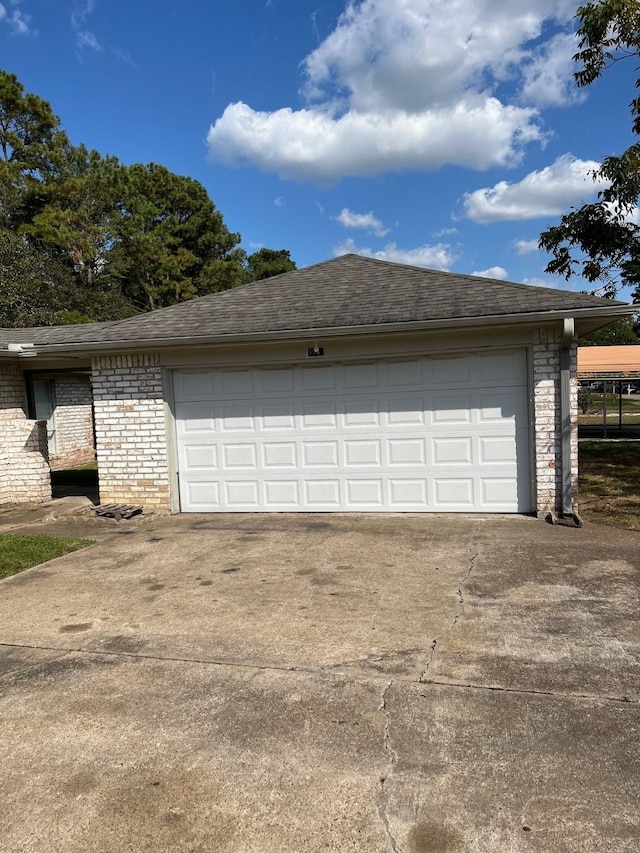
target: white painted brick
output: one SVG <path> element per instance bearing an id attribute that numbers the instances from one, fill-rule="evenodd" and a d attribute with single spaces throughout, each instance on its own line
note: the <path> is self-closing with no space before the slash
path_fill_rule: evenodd
<path id="1" fill-rule="evenodd" d="M 112 501 L 140 502 L 147 507 L 169 509 L 169 479 L 162 377 L 158 354 L 132 354 L 127 356 L 104 356 L 95 359 L 92 368 L 96 408 L 96 431 L 99 457 L 100 497 L 103 502 Z"/>

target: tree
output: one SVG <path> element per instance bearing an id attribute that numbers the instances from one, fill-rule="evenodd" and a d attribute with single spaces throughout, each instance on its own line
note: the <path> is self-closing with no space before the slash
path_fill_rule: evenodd
<path id="1" fill-rule="evenodd" d="M 635 318 L 626 317 L 621 319 L 605 328 L 591 333 L 587 335 L 579 341 L 579 346 L 600 346 L 623 345 L 640 345 L 640 338 L 638 334 L 638 324 Z"/>
<path id="2" fill-rule="evenodd" d="M 589 282 L 601 281 L 604 295 L 614 297 L 620 285 L 633 287 L 633 301 L 640 301 L 640 228 L 632 219 L 640 194 L 640 142 L 636 142 L 620 155 L 607 157 L 593 176 L 609 182 L 608 187 L 599 192 L 597 201 L 572 210 L 561 218 L 560 224 L 551 227 L 541 234 L 539 246 L 554 255 L 544 271 L 551 274 L 558 274 L 568 279 L 575 274 L 580 274 Z M 580 88 L 590 86 L 613 64 L 625 58 L 640 56 L 640 0 L 595 0 L 577 8 L 579 48 L 573 59 L 580 65 L 573 77 Z M 640 136 L 640 95 L 630 102 L 633 135 Z M 640 88 L 640 76 L 635 81 L 635 89 Z"/>
<path id="3" fill-rule="evenodd" d="M 202 185 L 191 178 L 177 175 L 157 164 L 124 166 L 114 157 L 70 143 L 50 105 L 36 95 L 27 94 L 16 76 L 0 70 L 0 228 L 2 235 L 0 258 L 0 322 L 6 325 L 41 324 L 118 319 L 238 285 L 296 268 L 287 251 L 261 250 L 248 258 L 240 246 L 240 235 L 230 231 Z"/>
<path id="4" fill-rule="evenodd" d="M 46 253 L 29 244 L 23 236 L 4 228 L 0 228 L 0 327 L 14 327 L 51 324 L 56 322 L 57 312 L 65 309 L 64 294 L 73 289 L 72 278 L 66 266 L 53 264 Z"/>
<path id="5" fill-rule="evenodd" d="M 109 250 L 113 246 L 115 224 L 120 214 L 120 209 L 123 168 L 116 157 L 104 157 L 94 150 L 90 151 L 83 145 L 76 147 L 66 143 L 57 176 L 42 187 L 41 193 L 44 203 L 29 223 L 23 224 L 19 230 L 49 247 L 53 254 L 60 254 L 67 259 L 82 282 L 89 286 L 104 268 Z"/>
<path id="6" fill-rule="evenodd" d="M 246 279 L 248 282 L 266 279 L 272 276 L 292 271 L 297 268 L 295 262 L 291 259 L 289 250 L 274 250 L 266 248 L 262 248 L 247 258 L 247 268 Z"/>
<path id="7" fill-rule="evenodd" d="M 59 163 L 63 148 L 69 141 L 60 126 L 60 122 L 48 102 L 33 94 L 25 94 L 24 87 L 16 76 L 0 69 L 0 226 L 12 227 L 30 217 L 34 209 L 38 208 L 40 197 L 39 191 L 43 184 L 52 174 Z"/>
<path id="8" fill-rule="evenodd" d="M 82 285 L 64 259 L 52 257 L 45 247 L 28 240 L 25 236 L 4 228 L 0 228 L 0 327 L 11 328 L 39 325 L 56 325 L 118 319 L 132 315 L 134 311 L 119 293 L 111 294 Z"/>
<path id="9" fill-rule="evenodd" d="M 191 178 L 175 175 L 162 166 L 152 163 L 146 166 L 139 164 L 126 168 L 123 177 L 118 217 L 114 225 L 114 245 L 109 251 L 103 275 L 118 282 L 126 298 L 140 310 L 151 310 L 219 290 L 224 290 L 242 283 L 244 254 L 239 247 L 240 235 L 230 232 L 202 185 Z"/>

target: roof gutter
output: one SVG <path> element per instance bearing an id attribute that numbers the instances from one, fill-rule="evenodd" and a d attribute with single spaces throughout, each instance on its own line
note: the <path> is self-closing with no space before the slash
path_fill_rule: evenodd
<path id="1" fill-rule="evenodd" d="M 483 328 L 509 325 L 549 323 L 570 319 L 609 318 L 613 319 L 631 315 L 637 312 L 637 307 L 630 305 L 615 305 L 608 308 L 594 308 L 488 316 L 373 324 L 357 326 L 322 327 L 314 328 L 242 333 L 227 335 L 190 335 L 178 337 L 151 338 L 134 340 L 98 341 L 45 344 L 36 342 L 37 353 L 41 355 L 80 351 L 87 352 L 102 352 L 126 349 L 138 351 L 142 350 L 175 348 L 197 344 L 201 346 L 240 343 L 335 337 L 417 331 L 427 331 L 452 328 Z M 15 357 L 15 353 L 0 352 L 0 356 L 7 355 Z"/>

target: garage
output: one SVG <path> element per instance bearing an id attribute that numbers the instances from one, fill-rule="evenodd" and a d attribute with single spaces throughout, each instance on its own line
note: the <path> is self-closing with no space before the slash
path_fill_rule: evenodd
<path id="1" fill-rule="evenodd" d="M 526 349 L 407 359 L 324 363 L 238 369 L 175 369 L 173 377 L 180 505 L 182 512 L 328 511 L 357 512 L 526 512 L 532 510 Z"/>

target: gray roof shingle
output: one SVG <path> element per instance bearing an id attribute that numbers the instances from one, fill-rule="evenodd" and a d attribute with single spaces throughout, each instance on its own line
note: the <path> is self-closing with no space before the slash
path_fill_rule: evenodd
<path id="1" fill-rule="evenodd" d="M 625 304 L 585 294 L 419 268 L 348 254 L 316 265 L 123 320 L 104 323 L 0 331 L 0 345 L 9 342 L 33 342 L 39 344 L 93 344 L 204 337 L 209 338 L 277 332 L 369 326 L 427 321 L 452 321 L 484 317 L 507 318 L 511 315 L 558 311 L 579 312 L 585 309 L 606 309 Z"/>

